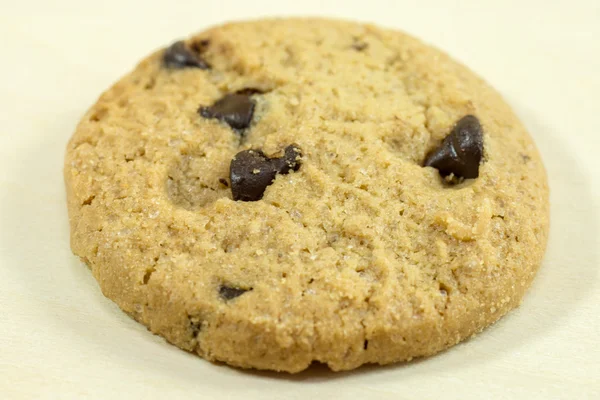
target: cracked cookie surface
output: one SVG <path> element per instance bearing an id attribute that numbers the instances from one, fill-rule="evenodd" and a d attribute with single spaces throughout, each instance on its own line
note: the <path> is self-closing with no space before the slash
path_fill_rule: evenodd
<path id="1" fill-rule="evenodd" d="M 72 249 L 90 267 L 104 294 L 131 316 L 173 344 L 207 358 L 237 366 L 298 372 L 317 360 L 336 370 L 353 369 L 365 363 L 389 363 L 434 354 L 480 331 L 519 304 L 541 262 L 547 238 L 549 216 L 547 182 L 541 159 L 527 132 L 502 98 L 476 75 L 441 52 L 405 34 L 368 25 L 317 19 L 283 19 L 233 23 L 213 28 L 152 54 L 101 96 L 80 122 L 67 148 L 65 167 Z M 465 116 L 474 116 L 483 138 L 477 137 L 476 159 L 474 179 L 445 180 L 448 171 L 422 165 L 435 150 L 458 153 L 444 140 Z M 253 178 L 261 184 L 259 195 L 233 197 L 230 176 Z M 427 165 L 464 165 L 454 159 L 446 162 L 438 158 Z M 246 190 L 246 185 L 235 181 L 234 190 Z M 245 162 L 237 154 L 255 157 Z M 273 170 L 260 171 L 261 162 Z"/>

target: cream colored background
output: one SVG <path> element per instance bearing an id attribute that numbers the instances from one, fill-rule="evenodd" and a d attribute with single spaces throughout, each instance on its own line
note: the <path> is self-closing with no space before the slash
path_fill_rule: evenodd
<path id="1" fill-rule="evenodd" d="M 410 1 L 367 1 L 320 5 L 320 0 L 284 1 L 114 1 L 0 1 L 0 398 L 126 398 L 305 399 L 328 398 L 382 399 L 600 399 L 600 239 L 600 141 L 600 0 Z M 68 245 L 68 227 L 61 170 L 65 144 L 80 116 L 102 91 L 149 52 L 183 35 L 225 20 L 287 14 L 335 16 L 363 20 L 402 29 L 434 44 L 466 63 L 500 89 L 534 135 L 547 166 L 552 192 L 552 227 L 546 261 L 522 307 L 479 336 L 436 357 L 404 365 L 362 368 L 354 372 L 333 374 L 321 367 L 295 376 L 242 371 L 210 363 L 172 347 L 130 319 L 102 296 L 88 270 L 71 255 Z"/>

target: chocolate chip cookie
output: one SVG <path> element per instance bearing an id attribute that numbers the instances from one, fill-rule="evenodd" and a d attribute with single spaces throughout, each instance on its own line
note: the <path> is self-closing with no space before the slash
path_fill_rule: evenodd
<path id="1" fill-rule="evenodd" d="M 148 57 L 101 96 L 79 124 L 67 148 L 65 168 L 72 250 L 90 267 L 104 294 L 131 316 L 178 347 L 234 366 L 297 372 L 318 361 L 335 370 L 348 370 L 369 362 L 384 364 L 435 354 L 484 329 L 519 304 L 540 265 L 545 248 L 549 221 L 548 190 L 544 167 L 530 136 L 502 98 L 485 82 L 445 54 L 405 34 L 368 25 L 319 19 L 275 19 L 226 24 L 176 42 Z"/>

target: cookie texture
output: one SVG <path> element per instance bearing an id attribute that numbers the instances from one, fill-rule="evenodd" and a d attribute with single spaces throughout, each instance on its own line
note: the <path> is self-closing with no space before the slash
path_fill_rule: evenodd
<path id="1" fill-rule="evenodd" d="M 139 322 L 178 347 L 238 367 L 298 372 L 315 362 L 326 363 L 332 370 L 348 370 L 366 363 L 391 363 L 434 354 L 482 330 L 519 304 L 540 265 L 546 243 L 549 222 L 548 189 L 544 167 L 530 136 L 502 98 L 479 77 L 441 52 L 405 34 L 368 25 L 319 19 L 275 19 L 233 23 L 213 28 L 152 54 L 101 96 L 83 118 L 68 145 L 64 168 L 73 252 L 90 267 L 104 294 Z"/>

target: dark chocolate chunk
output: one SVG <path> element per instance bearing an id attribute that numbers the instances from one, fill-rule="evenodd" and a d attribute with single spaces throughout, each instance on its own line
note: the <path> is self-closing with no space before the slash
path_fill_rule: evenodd
<path id="1" fill-rule="evenodd" d="M 449 135 L 445 138 L 440 146 L 429 154 L 426 158 L 423 165 L 436 168 L 443 177 L 448 176 L 452 174 L 458 178 L 470 179 L 479 177 L 479 167 L 483 154 L 483 135 L 482 128 L 477 118 L 471 115 L 468 115 L 460 119 Z"/>
<path id="2" fill-rule="evenodd" d="M 296 171 L 300 168 L 300 164 L 301 151 L 297 145 L 289 145 L 286 148 L 283 156 L 278 158 L 268 158 L 261 150 L 255 149 L 245 150 L 238 153 L 232 160 L 230 166 L 230 179 L 233 199 L 243 201 L 257 201 L 262 199 L 265 190 L 273 181 L 277 174 L 288 174 L 291 170 Z"/>
<path id="3" fill-rule="evenodd" d="M 201 107 L 198 111 L 203 118 L 215 118 L 225 122 L 233 128 L 236 129 L 245 129 L 250 125 L 253 116 L 255 104 L 248 94 L 227 94 L 211 106 L 207 107 Z"/>
<path id="4" fill-rule="evenodd" d="M 192 50 L 187 47 L 184 41 L 177 41 L 165 50 L 163 56 L 163 63 L 167 68 L 176 69 L 188 68 L 189 67 L 193 68 L 208 69 L 210 68 L 209 64 L 200 57 L 199 53 Z"/>
<path id="5" fill-rule="evenodd" d="M 219 289 L 219 296 L 225 300 L 230 300 L 240 296 L 246 292 L 253 289 L 245 289 L 227 286 L 225 285 L 221 285 Z"/>
<path id="6" fill-rule="evenodd" d="M 265 93 L 263 90 L 255 88 L 244 88 L 239 90 L 238 91 L 237 89 L 236 94 L 246 95 L 250 96 L 256 94 L 261 94 Z"/>
<path id="7" fill-rule="evenodd" d="M 284 155 L 279 158 L 271 158 L 270 160 L 278 174 L 288 174 L 290 170 L 297 171 L 300 167 L 300 161 L 299 159 L 302 155 L 300 150 L 297 145 L 290 145 L 285 148 Z"/>
<path id="8" fill-rule="evenodd" d="M 270 159 L 260 150 L 246 150 L 237 154 L 231 162 L 230 167 L 230 177 L 233 199 L 244 201 L 256 201 L 261 199 L 267 186 L 271 184 L 275 177 L 277 172 Z"/>

